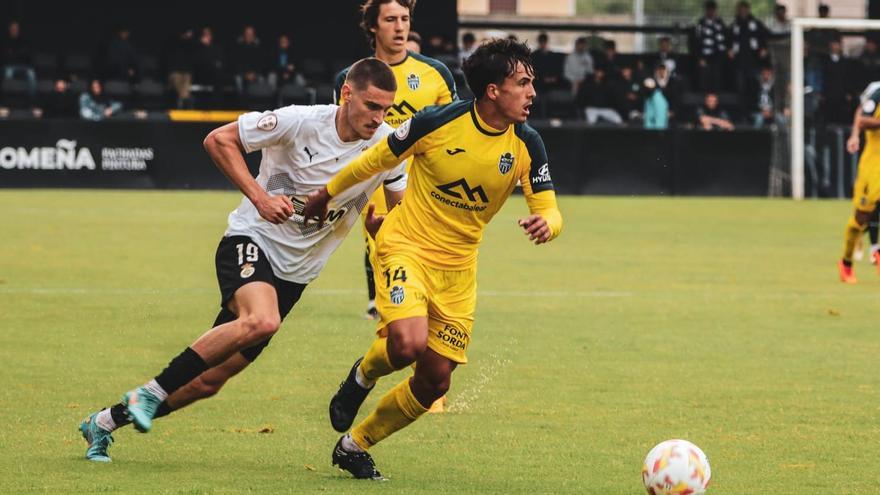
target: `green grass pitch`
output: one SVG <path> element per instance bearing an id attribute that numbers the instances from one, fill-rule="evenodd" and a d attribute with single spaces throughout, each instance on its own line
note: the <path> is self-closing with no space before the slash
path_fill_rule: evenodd
<path id="1" fill-rule="evenodd" d="M 372 324 L 360 318 L 365 302 L 360 233 L 353 233 L 305 295 L 261 359 L 214 398 L 160 420 L 146 436 L 127 428 L 116 432 L 112 465 L 95 465 L 83 459 L 85 445 L 75 428 L 88 411 L 116 402 L 124 391 L 150 378 L 212 323 L 218 304 L 213 258 L 227 215 L 240 198 L 231 192 L 0 191 L 0 446 L 0 493 L 505 493 L 639 494 L 641 462 L 652 445 L 669 438 L 689 438 L 709 455 L 714 473 L 708 494 L 875 494 L 880 471 L 879 278 L 867 262 L 858 263 L 859 286 L 839 284 L 835 266 L 849 203 L 825 201 L 564 197 L 560 201 L 566 224 L 564 235 L 546 247 L 531 246 L 514 223 L 527 212 L 522 198 L 512 198 L 486 231 L 480 258 L 478 310 L 468 364 L 454 373 L 448 414 L 428 416 L 377 446 L 372 453 L 389 483 L 357 482 L 329 465 L 336 436 L 327 419 L 327 402 L 353 361 L 372 340 Z M 384 380 L 364 406 L 365 413 L 406 371 Z"/>

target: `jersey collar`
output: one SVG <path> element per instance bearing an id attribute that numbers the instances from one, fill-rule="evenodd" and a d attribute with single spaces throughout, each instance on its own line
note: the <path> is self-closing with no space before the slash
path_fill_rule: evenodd
<path id="1" fill-rule="evenodd" d="M 474 124 L 477 129 L 482 133 L 491 136 L 499 136 L 505 134 L 508 129 L 500 130 L 495 129 L 488 124 L 483 121 L 476 110 L 476 101 L 474 101 L 470 109 L 471 116 Z"/>
<path id="2" fill-rule="evenodd" d="M 405 57 L 399 62 L 393 64 L 389 64 L 388 63 L 389 67 L 394 67 L 399 66 L 405 63 L 409 58 L 411 54 L 407 49 Z"/>

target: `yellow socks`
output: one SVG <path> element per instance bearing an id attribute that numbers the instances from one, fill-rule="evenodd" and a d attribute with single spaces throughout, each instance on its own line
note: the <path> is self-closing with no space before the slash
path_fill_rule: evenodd
<path id="1" fill-rule="evenodd" d="M 383 376 L 390 374 L 397 370 L 392 366 L 387 350 L 387 338 L 383 337 L 375 340 L 365 355 L 360 365 L 360 370 L 368 380 L 374 381 Z"/>
<path id="2" fill-rule="evenodd" d="M 379 402 L 375 411 L 351 431 L 351 437 L 358 446 L 365 450 L 399 430 L 404 428 L 416 420 L 427 411 L 412 394 L 408 377 L 389 391 Z"/>
<path id="3" fill-rule="evenodd" d="M 865 226 L 857 223 L 854 215 L 849 218 L 845 228 L 843 259 L 848 262 L 851 262 L 857 241 L 864 232 Z"/>

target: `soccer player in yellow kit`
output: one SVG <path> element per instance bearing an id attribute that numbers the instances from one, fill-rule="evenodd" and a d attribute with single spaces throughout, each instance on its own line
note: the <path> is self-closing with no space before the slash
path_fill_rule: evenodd
<path id="1" fill-rule="evenodd" d="M 411 30 L 411 19 L 416 0 L 367 0 L 361 7 L 362 18 L 361 26 L 375 52 L 374 56 L 390 66 L 396 79 L 398 88 L 393 106 L 386 115 L 385 122 L 396 128 L 426 106 L 450 103 L 456 98 L 456 89 L 452 74 L 444 64 L 432 58 L 407 50 L 406 45 Z M 363 229 L 366 247 L 365 264 L 369 301 L 365 317 L 376 320 L 374 273 L 368 255 L 374 248 L 374 240 Z M 369 200 L 375 207 L 375 215 L 385 215 L 389 212 L 383 188 L 379 188 Z M 335 78 L 334 103 L 341 105 L 341 87 L 350 68 L 345 68 Z"/>
<path id="2" fill-rule="evenodd" d="M 855 114 L 852 133 L 847 143 L 847 149 L 851 154 L 859 150 L 859 133 L 865 131 L 865 146 L 859 161 L 857 177 L 854 185 L 853 196 L 854 213 L 846 223 L 843 258 L 838 262 L 839 275 L 842 282 L 853 284 L 857 282 L 852 265 L 853 253 L 856 244 L 867 226 L 880 198 L 880 107 L 880 81 L 870 83 L 861 96 L 860 105 Z M 872 252 L 875 259 L 880 257 L 880 253 Z"/>
<path id="3" fill-rule="evenodd" d="M 328 199 L 356 184 L 413 156 L 408 185 L 403 201 L 388 214 L 377 234 L 374 261 L 377 271 L 377 305 L 380 316 L 378 337 L 363 357 L 357 360 L 330 404 L 331 424 L 341 433 L 348 430 L 366 396 L 379 378 L 417 362 L 414 374 L 394 387 L 379 402 L 374 412 L 338 441 L 333 452 L 333 463 L 358 478 L 382 479 L 367 449 L 418 419 L 436 399 L 447 392 L 455 366 L 466 363 L 475 309 L 477 250 L 485 227 L 520 182 L 531 214 L 518 222 L 532 241 L 539 245 L 556 237 L 562 229 L 562 218 L 557 206 L 543 142 L 537 132 L 525 123 L 535 94 L 530 51 L 525 44 L 505 39 L 482 44 L 463 65 L 468 83 L 478 99 L 425 109 L 339 172 L 326 186 L 310 195 L 304 213 L 305 218 L 325 218 Z"/>

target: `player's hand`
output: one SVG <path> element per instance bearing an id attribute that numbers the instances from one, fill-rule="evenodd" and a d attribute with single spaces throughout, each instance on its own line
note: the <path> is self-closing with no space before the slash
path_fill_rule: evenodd
<path id="1" fill-rule="evenodd" d="M 383 223 L 385 216 L 381 215 L 375 216 L 374 214 L 375 210 L 375 206 L 373 203 L 369 203 L 364 223 L 367 231 L 371 238 L 375 239 L 377 233 L 379 229 Z"/>
<path id="2" fill-rule="evenodd" d="M 327 207 L 331 197 L 326 187 L 322 187 L 321 189 L 314 191 L 308 195 L 306 204 L 303 211 L 304 225 L 308 225 L 310 221 L 316 221 L 319 229 L 323 226 L 327 213 Z"/>
<path id="3" fill-rule="evenodd" d="M 847 152 L 851 154 L 856 154 L 859 150 L 860 144 L 860 140 L 858 135 L 853 135 L 847 140 L 846 145 Z"/>
<path id="4" fill-rule="evenodd" d="M 286 195 L 268 196 L 256 202 L 255 205 L 261 217 L 274 224 L 280 224 L 285 222 L 294 213 L 294 208 L 290 199 Z"/>
<path id="5" fill-rule="evenodd" d="M 531 215 L 518 221 L 518 225 L 524 229 L 525 234 L 529 236 L 529 240 L 534 242 L 537 245 L 547 242 L 551 236 L 551 231 L 545 219 L 539 215 Z"/>

